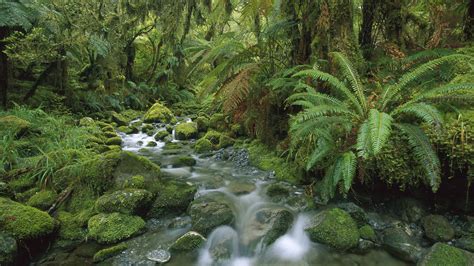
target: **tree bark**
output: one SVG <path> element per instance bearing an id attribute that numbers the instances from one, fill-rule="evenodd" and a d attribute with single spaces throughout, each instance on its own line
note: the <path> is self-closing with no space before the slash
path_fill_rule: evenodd
<path id="1" fill-rule="evenodd" d="M 126 80 L 134 81 L 133 67 L 136 53 L 134 45 L 132 41 L 125 49 L 125 51 L 127 59 L 125 70 L 125 74 Z"/>
<path id="2" fill-rule="evenodd" d="M 0 27 L 0 101 L 5 110 L 7 107 L 7 98 L 9 82 L 8 80 L 9 68 L 8 56 L 4 53 L 5 47 L 6 49 L 5 44 L 2 40 L 6 37 L 8 36 L 9 30 L 7 27 Z"/>
<path id="3" fill-rule="evenodd" d="M 25 101 L 32 97 L 35 93 L 38 87 L 46 78 L 55 68 L 57 66 L 57 62 L 52 62 L 54 63 L 50 63 L 47 67 L 40 75 L 36 80 L 34 84 L 23 98 L 23 101 Z"/>
<path id="4" fill-rule="evenodd" d="M 465 40 L 470 41 L 474 40 L 474 0 L 473 0 L 469 1 L 466 17 L 464 29 Z"/>
<path id="5" fill-rule="evenodd" d="M 359 40 L 363 55 L 365 59 L 370 60 L 374 46 L 372 32 L 374 23 L 376 7 L 377 7 L 377 0 L 364 0 L 362 8 L 362 19 L 361 30 L 359 34 Z"/>

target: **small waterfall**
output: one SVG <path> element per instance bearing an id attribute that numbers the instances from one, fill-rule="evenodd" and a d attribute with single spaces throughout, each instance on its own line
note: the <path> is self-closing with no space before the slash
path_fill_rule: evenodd
<path id="1" fill-rule="evenodd" d="M 234 258 L 239 252 L 239 239 L 238 234 L 232 227 L 228 226 L 220 226 L 213 231 L 206 242 L 206 246 L 201 250 L 198 261 L 198 266 L 204 266 L 211 265 L 215 262 L 223 262 L 221 260 L 230 260 Z"/>

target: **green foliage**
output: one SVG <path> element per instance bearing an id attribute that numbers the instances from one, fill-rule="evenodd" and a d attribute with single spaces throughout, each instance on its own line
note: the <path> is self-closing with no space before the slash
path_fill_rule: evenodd
<path id="1" fill-rule="evenodd" d="M 99 251 L 95 254 L 94 255 L 93 259 L 94 263 L 97 263 L 119 254 L 128 248 L 127 244 L 123 243 L 120 243 L 120 244 L 110 247 L 103 249 Z"/>
<path id="2" fill-rule="evenodd" d="M 137 216 L 133 216 L 117 213 L 104 214 L 102 213 L 92 217 L 88 223 L 89 236 L 94 239 L 98 242 L 104 244 L 112 244 L 128 238 L 140 232 L 145 226 L 145 222 L 141 218 Z"/>

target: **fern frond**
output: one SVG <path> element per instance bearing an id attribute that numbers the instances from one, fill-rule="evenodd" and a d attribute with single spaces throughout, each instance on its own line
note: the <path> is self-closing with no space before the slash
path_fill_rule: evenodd
<path id="1" fill-rule="evenodd" d="M 309 171 L 315 164 L 319 162 L 327 156 L 334 150 L 334 146 L 333 143 L 328 142 L 325 138 L 319 138 L 314 148 L 313 152 L 309 155 L 308 160 L 306 166 L 306 170 Z"/>
<path id="2" fill-rule="evenodd" d="M 411 103 L 400 106 L 391 113 L 392 116 L 403 114 L 409 114 L 413 115 L 434 126 L 439 126 L 443 123 L 443 119 L 441 113 L 437 109 L 437 108 L 431 105 L 424 103 Z"/>
<path id="3" fill-rule="evenodd" d="M 363 158 L 366 159 L 371 155 L 371 149 L 372 145 L 371 140 L 371 136 L 369 128 L 369 124 L 368 120 L 365 120 L 361 125 L 359 128 L 357 138 L 356 148 L 358 152 L 358 156 Z"/>
<path id="4" fill-rule="evenodd" d="M 352 182 L 355 175 L 356 171 L 357 160 L 355 154 L 351 151 L 347 152 L 342 155 L 341 164 L 338 166 L 342 168 L 342 176 L 344 188 L 344 192 L 347 193 L 351 187 L 352 186 Z"/>
<path id="5" fill-rule="evenodd" d="M 373 155 L 377 155 L 382 149 L 386 143 L 391 133 L 391 127 L 393 119 L 390 115 L 379 111 L 375 109 L 371 109 L 369 112 L 368 122 L 370 135 L 371 137 L 372 151 Z"/>
<path id="6" fill-rule="evenodd" d="M 367 111 L 367 101 L 364 94 L 364 90 L 359 76 L 357 72 L 353 66 L 347 58 L 342 53 L 334 52 L 330 54 L 335 60 L 339 67 L 345 79 L 347 79 L 352 89 L 356 95 L 359 101 L 359 103 L 362 107 L 362 110 Z"/>
<path id="7" fill-rule="evenodd" d="M 355 114 L 350 111 L 350 110 L 343 106 L 321 105 L 319 105 L 314 107 L 306 109 L 302 112 L 300 117 L 301 117 L 303 121 L 323 116 L 336 115 L 348 115 L 355 116 Z"/>
<path id="8" fill-rule="evenodd" d="M 472 94 L 474 93 L 474 83 L 465 83 L 461 84 L 447 84 L 427 91 L 420 94 L 416 96 L 408 102 L 417 102 L 430 99 L 437 98 L 442 96 L 446 96 L 452 94 L 457 94 L 461 93 Z"/>
<path id="9" fill-rule="evenodd" d="M 440 172 L 440 163 L 436 153 L 433 149 L 429 140 L 425 133 L 419 127 L 407 124 L 395 124 L 397 128 L 398 128 L 408 137 L 408 141 L 414 152 L 414 156 L 422 167 L 426 175 L 428 182 L 431 187 L 433 192 L 436 192 L 438 189 L 441 181 Z"/>
<path id="10" fill-rule="evenodd" d="M 329 95 L 317 92 L 308 93 L 304 92 L 306 93 L 296 93 L 290 96 L 287 100 L 288 102 L 292 102 L 292 105 L 308 106 L 322 104 L 333 104 L 333 105 L 345 107 L 345 104 L 339 100 Z M 308 102 L 312 105 L 304 104 L 300 104 L 303 102 Z"/>

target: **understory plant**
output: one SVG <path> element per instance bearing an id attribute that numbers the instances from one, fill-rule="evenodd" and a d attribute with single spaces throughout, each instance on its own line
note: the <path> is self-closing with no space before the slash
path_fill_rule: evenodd
<path id="1" fill-rule="evenodd" d="M 347 195 L 357 174 L 362 182 L 365 174 L 364 167 L 368 161 L 375 159 L 386 145 L 393 142 L 388 141 L 396 134 L 403 136 L 410 151 L 410 155 L 422 169 L 423 182 L 429 185 L 433 192 L 437 191 L 441 181 L 440 161 L 424 130 L 426 128 L 437 131 L 442 130 L 443 114 L 435 105 L 440 102 L 456 104 L 461 99 L 472 99 L 474 83 L 452 84 L 445 84 L 434 87 L 426 88 L 420 84 L 424 77 L 442 66 L 455 65 L 473 60 L 469 56 L 458 54 L 449 55 L 432 60 L 418 66 L 400 77 L 398 82 L 384 86 L 377 84 L 374 89 L 363 83 L 357 72 L 348 59 L 342 53 L 331 53 L 331 58 L 338 70 L 340 77 L 315 69 L 308 69 L 297 72 L 293 77 L 304 78 L 305 82 L 301 81 L 298 86 L 299 91 L 290 96 L 287 100 L 290 104 L 300 107 L 301 111 L 292 118 L 290 128 L 291 146 L 290 150 L 293 156 L 303 158 L 308 155 L 305 162 L 307 170 L 319 170 L 324 174 L 319 186 L 322 201 L 327 201 L 335 196 L 338 186 L 341 193 Z M 312 81 L 319 81 L 317 89 L 312 86 Z"/>

